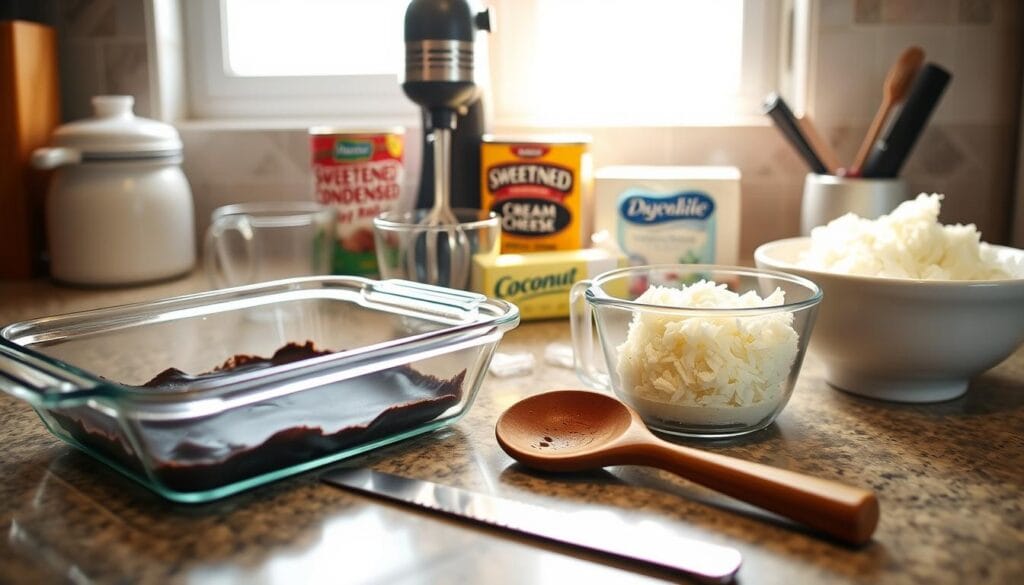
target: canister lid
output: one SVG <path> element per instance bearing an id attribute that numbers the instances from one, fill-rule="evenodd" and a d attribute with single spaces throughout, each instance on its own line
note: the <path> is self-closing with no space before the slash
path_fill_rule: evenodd
<path id="1" fill-rule="evenodd" d="M 133 114 L 134 97 L 124 95 L 103 95 L 92 97 L 94 117 L 62 125 L 55 131 L 52 141 L 54 146 L 71 148 L 81 152 L 83 158 L 146 158 L 181 155 L 182 143 L 178 132 L 172 125 L 137 116 Z"/>

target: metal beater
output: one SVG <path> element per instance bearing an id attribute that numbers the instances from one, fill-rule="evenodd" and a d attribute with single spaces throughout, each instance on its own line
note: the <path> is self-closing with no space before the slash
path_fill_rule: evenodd
<path id="1" fill-rule="evenodd" d="M 410 276 L 423 275 L 422 282 L 465 288 L 468 284 L 472 246 L 465 233 L 459 226 L 460 220 L 451 209 L 451 133 L 455 129 L 458 117 L 477 97 L 477 87 L 474 81 L 474 39 L 477 30 L 490 31 L 490 16 L 488 11 L 474 13 L 466 0 L 413 0 L 408 7 L 405 16 L 406 63 L 403 90 L 410 99 L 425 109 L 424 132 L 431 137 L 434 163 L 434 198 L 432 206 L 419 223 L 424 235 L 421 255 L 420 234 L 415 236 L 406 258 Z M 446 263 L 448 274 L 441 274 Z"/>

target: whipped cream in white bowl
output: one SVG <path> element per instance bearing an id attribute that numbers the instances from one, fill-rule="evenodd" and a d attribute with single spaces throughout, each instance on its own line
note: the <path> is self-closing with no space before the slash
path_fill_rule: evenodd
<path id="1" fill-rule="evenodd" d="M 933 402 L 957 398 L 967 391 L 971 379 L 1008 358 L 1024 341 L 1024 250 L 984 244 L 973 225 L 942 225 L 937 221 L 941 196 L 923 194 L 875 221 L 846 215 L 812 231 L 811 237 L 784 239 L 762 245 L 755 252 L 756 266 L 797 274 L 818 283 L 824 294 L 810 347 L 824 362 L 826 380 L 835 387 L 867 397 L 904 402 Z"/>

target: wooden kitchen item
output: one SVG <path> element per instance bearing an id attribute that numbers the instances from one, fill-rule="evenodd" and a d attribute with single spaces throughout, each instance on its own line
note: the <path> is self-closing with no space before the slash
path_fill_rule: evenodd
<path id="1" fill-rule="evenodd" d="M 535 395 L 518 402 L 503 413 L 496 425 L 497 441 L 504 451 L 524 465 L 545 471 L 562 472 L 580 471 L 615 465 L 636 464 L 660 468 L 725 494 L 771 511 L 853 544 L 863 544 L 870 540 L 879 519 L 879 505 L 873 492 L 832 481 L 669 443 L 655 437 L 634 410 L 608 395 L 583 390 L 559 390 Z"/>
<path id="2" fill-rule="evenodd" d="M 836 174 L 842 165 L 836 153 L 825 139 L 818 131 L 815 125 L 810 117 L 806 115 L 797 119 L 797 123 L 813 149 L 817 153 L 824 164 L 827 168 L 830 174 Z"/>
<path id="3" fill-rule="evenodd" d="M 41 255 L 43 247 L 43 220 L 44 174 L 30 169 L 29 162 L 32 152 L 46 143 L 54 129 L 60 122 L 56 36 L 53 27 L 35 22 L 13 20 L 0 22 L 0 209 L 0 278 L 26 278 L 42 272 Z"/>
<path id="4" fill-rule="evenodd" d="M 941 97 L 953 78 L 949 71 L 934 63 L 926 63 L 920 69 L 914 78 L 900 109 L 884 132 L 873 145 L 860 171 L 860 176 L 868 178 L 890 178 L 898 176 L 901 168 L 906 161 L 916 142 L 923 132 L 930 117 L 939 104 Z"/>
<path id="5" fill-rule="evenodd" d="M 883 99 L 857 154 L 851 169 L 853 174 L 859 175 L 884 123 L 893 107 L 900 103 L 904 100 L 917 72 L 924 61 L 924 51 L 919 47 L 913 46 L 904 50 L 890 69 L 885 80 L 883 88 Z"/>

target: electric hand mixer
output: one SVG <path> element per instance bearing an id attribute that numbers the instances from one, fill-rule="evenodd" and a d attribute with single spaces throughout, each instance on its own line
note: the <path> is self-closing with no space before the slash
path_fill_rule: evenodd
<path id="1" fill-rule="evenodd" d="M 425 235 L 421 255 L 418 243 L 411 248 L 407 261 L 411 277 L 423 273 L 422 282 L 464 288 L 468 282 L 472 249 L 466 235 L 459 227 L 459 220 L 451 209 L 451 133 L 456 127 L 458 116 L 477 96 L 477 87 L 474 81 L 474 38 L 477 30 L 490 31 L 489 11 L 474 14 L 466 0 L 413 0 L 408 7 L 405 16 L 406 69 L 402 89 L 408 97 L 426 110 L 424 133 L 432 137 L 434 167 L 434 204 L 419 223 Z M 442 275 L 445 257 L 448 271 Z"/>

